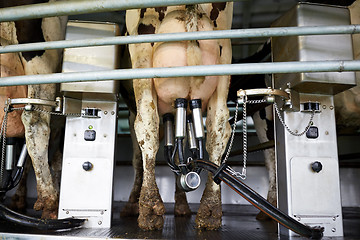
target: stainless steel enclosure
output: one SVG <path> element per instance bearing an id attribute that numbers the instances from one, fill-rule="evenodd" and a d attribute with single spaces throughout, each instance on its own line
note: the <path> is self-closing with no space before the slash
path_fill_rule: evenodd
<path id="1" fill-rule="evenodd" d="M 285 111 L 281 115 L 289 128 L 298 133 L 304 130 L 310 119 L 311 109 L 306 110 L 308 103 L 319 106 L 314 115 L 313 123 L 307 133 L 301 136 L 296 136 L 286 131 L 282 123 L 277 119 L 275 124 L 276 130 L 277 173 L 278 189 L 278 207 L 286 213 L 304 224 L 312 226 L 321 226 L 325 228 L 324 236 L 343 236 L 343 229 L 339 177 L 338 154 L 337 149 L 334 102 L 332 95 L 345 90 L 355 85 L 355 74 L 351 72 L 339 72 L 335 73 L 310 73 L 288 74 L 274 74 L 274 88 L 283 88 L 290 87 L 299 92 L 301 107 L 299 112 Z M 272 38 L 273 61 L 324 61 L 336 59 L 341 60 L 353 60 L 351 36 L 347 35 L 303 36 Z M 339 25 L 350 24 L 349 10 L 345 8 L 308 4 L 299 4 L 275 22 L 272 26 L 306 26 Z M 280 226 L 280 234 L 295 236 L 294 232 Z"/>
<path id="2" fill-rule="evenodd" d="M 111 80 L 99 82 L 63 83 L 60 88 L 64 93 L 64 100 L 63 113 L 68 114 L 81 113 L 81 116 L 67 116 L 66 125 L 62 174 L 59 209 L 59 218 L 75 217 L 89 219 L 85 223 L 85 227 L 95 228 L 110 227 L 111 223 L 113 192 L 113 179 L 117 113 L 117 104 L 118 82 Z M 64 55 L 63 72 L 117 69 L 118 63 L 118 55 L 116 46 L 97 47 L 66 49 Z M 66 39 L 79 39 L 88 37 L 107 36 L 113 36 L 117 35 L 118 30 L 116 25 L 112 24 L 81 22 L 68 22 Z"/>

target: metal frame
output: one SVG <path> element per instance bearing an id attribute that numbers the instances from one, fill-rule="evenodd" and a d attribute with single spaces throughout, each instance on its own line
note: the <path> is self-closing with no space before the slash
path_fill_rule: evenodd
<path id="1" fill-rule="evenodd" d="M 213 2 L 223 2 L 223 0 L 151 0 L 133 0 L 129 1 L 107 0 L 98 1 L 94 0 L 90 1 L 86 0 L 74 0 L 70 1 L 65 1 L 18 6 L 0 9 L 0 22 L 30 19 L 47 17 L 71 15 L 89 13 L 103 12 L 123 10 L 132 9 L 136 9 L 152 7 L 168 6 L 185 5 L 206 3 Z M 244 1 L 242 0 L 234 0 L 237 1 Z"/>
<path id="2" fill-rule="evenodd" d="M 326 26 L 296 27 L 259 28 L 249 29 L 222 30 L 212 31 L 191 32 L 177 33 L 150 34 L 133 36 L 124 36 L 90 39 L 73 40 L 57 41 L 34 43 L 11 45 L 0 47 L 0 54 L 3 53 L 19 52 L 41 50 L 56 49 L 82 47 L 94 46 L 117 45 L 156 42 L 167 42 L 191 40 L 220 39 L 254 38 L 273 37 L 305 35 L 345 34 L 353 34 L 360 33 L 360 25 L 341 25 L 337 26 Z"/>
<path id="3" fill-rule="evenodd" d="M 194 66 L 167 68 L 131 69 L 107 71 L 38 75 L 32 75 L 0 78 L 0 86 L 4 86 L 38 84 L 70 82 L 116 80 L 167 77 L 205 76 L 214 75 L 233 75 L 283 73 L 306 72 L 325 72 L 360 71 L 360 61 L 330 61 L 322 62 L 288 62 L 222 65 Z M 45 43 L 24 44 L 4 47 L 0 48 L 0 53 L 51 49 L 69 47 L 84 47 L 86 42 L 93 46 L 116 44 L 122 44 L 146 42 L 173 41 L 204 39 L 239 38 L 304 35 L 347 34 L 360 33 L 360 25 L 345 26 L 305 27 L 277 28 L 273 29 L 269 28 L 259 29 L 212 31 L 207 32 L 185 33 L 161 34 L 157 35 L 120 37 L 97 39 L 92 39 L 84 41 L 60 41 Z M 219 0 L 169 0 L 164 2 L 163 0 L 134 0 L 130 2 L 126 1 L 109 0 L 99 1 L 88 1 L 84 4 L 85 0 L 75 0 L 71 1 L 57 2 L 20 6 L 0 9 L 0 22 L 34 18 L 77 14 L 84 13 L 100 12 L 121 10 L 137 8 L 203 3 L 214 2 L 222 2 Z"/>
<path id="4" fill-rule="evenodd" d="M 146 78 L 184 77 L 195 76 L 235 75 L 263 74 L 278 73 L 290 73 L 313 72 L 332 72 L 355 71 L 360 71 L 360 60 L 355 61 L 319 61 L 297 62 L 258 63 L 246 64 L 203 65 L 195 66 L 164 68 L 121 69 L 117 70 L 64 73 L 32 75 L 9 77 L 0 78 L 0 86 L 26 85 L 33 84 L 64 83 L 69 82 L 98 81 L 111 80 L 141 79 Z"/>

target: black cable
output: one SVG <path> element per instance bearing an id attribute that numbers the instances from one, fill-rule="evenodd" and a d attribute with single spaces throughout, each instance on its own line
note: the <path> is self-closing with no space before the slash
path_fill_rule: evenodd
<path id="1" fill-rule="evenodd" d="M 196 162 L 197 166 L 206 170 L 213 174 L 217 173 L 217 178 L 224 182 L 231 188 L 257 208 L 262 211 L 273 219 L 287 228 L 301 235 L 309 238 L 318 239 L 322 238 L 323 234 L 324 228 L 320 227 L 310 227 L 302 224 L 284 213 L 272 205 L 268 202 L 260 195 L 245 184 L 233 176 L 225 169 L 217 172 L 218 166 L 208 161 L 204 160 L 197 160 Z"/>
<path id="2" fill-rule="evenodd" d="M 178 166 L 175 164 L 175 156 L 177 151 L 178 145 L 177 143 L 178 139 L 175 139 L 175 145 L 170 159 L 171 165 L 176 167 L 176 170 L 179 170 Z"/>
<path id="3" fill-rule="evenodd" d="M 53 219 L 48 220 L 46 219 L 39 219 L 20 214 L 9 209 L 7 207 L 0 203 L 0 218 L 4 219 L 4 220 L 24 226 L 29 227 L 47 230 L 53 230 L 68 229 L 75 228 L 79 227 L 84 223 L 85 219 L 79 219 L 71 218 L 55 220 Z"/>
<path id="4" fill-rule="evenodd" d="M 179 171 L 178 167 L 174 164 L 172 160 L 171 161 L 172 157 L 173 147 L 171 146 L 165 146 L 164 148 L 164 152 L 165 158 L 169 167 L 171 168 L 171 170 L 177 174 L 178 174 L 177 172 Z"/>
<path id="5" fill-rule="evenodd" d="M 23 174 L 24 170 L 24 168 L 22 167 L 18 167 L 18 168 L 14 176 L 13 181 L 13 186 L 10 188 L 12 189 L 14 188 L 19 184 Z"/>
<path id="6" fill-rule="evenodd" d="M 178 153 L 179 161 L 180 165 L 179 163 L 179 168 L 184 176 L 188 171 L 188 170 L 186 166 L 185 157 L 184 159 L 183 144 L 183 139 L 178 139 L 177 143 L 178 145 Z"/>

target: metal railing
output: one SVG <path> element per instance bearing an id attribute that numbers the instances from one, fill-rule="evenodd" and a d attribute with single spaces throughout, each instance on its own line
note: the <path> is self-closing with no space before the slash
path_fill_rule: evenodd
<path id="1" fill-rule="evenodd" d="M 100 0 L 72 0 L 70 1 L 62 1 L 29 5 L 18 6 L 0 9 L 0 22 L 21 20 L 39 18 L 58 16 L 72 15 L 88 13 L 105 12 L 132 9 L 136 9 L 154 7 L 167 6 L 186 5 L 206 3 L 225 2 L 222 0 Z M 245 1 L 243 0 L 233 0 L 236 1 Z M 6 1 L 13 1 L 11 0 L 3 0 Z"/>
<path id="2" fill-rule="evenodd" d="M 338 26 L 323 26 L 301 27 L 288 27 L 266 28 L 243 29 L 191 32 L 155 34 L 151 34 L 132 36 L 123 36 L 92 39 L 70 40 L 45 42 L 24 44 L 12 45 L 4 46 L 0 47 L 0 53 L 20 52 L 41 50 L 56 49 L 81 47 L 94 46 L 117 45 L 156 42 L 169 42 L 191 40 L 218 39 L 250 38 L 275 37 L 285 36 L 310 35 L 346 34 L 353 34 L 360 33 L 360 25 L 340 25 Z"/>
<path id="3" fill-rule="evenodd" d="M 312 72 L 332 72 L 355 71 L 360 71 L 360 60 L 355 61 L 318 61 L 296 62 L 254 63 L 246 64 L 205 65 L 180 67 L 162 68 L 121 69 L 117 70 L 81 72 L 69 73 L 61 73 L 37 75 L 33 75 L 9 77 L 0 78 L 0 86 L 23 85 L 35 84 L 58 83 L 92 81 L 117 80 L 153 78 L 178 77 L 203 76 L 228 75 L 268 74 L 273 73 L 289 73 Z"/>
<path id="4" fill-rule="evenodd" d="M 360 61 L 318 61 L 314 62 L 288 62 L 266 63 L 222 65 L 195 66 L 164 68 L 128 69 L 106 71 L 67 73 L 6 77 L 0 79 L 0 86 L 37 84 L 71 82 L 133 79 L 140 78 L 177 77 L 197 76 L 261 74 L 278 73 L 317 72 L 327 72 L 360 71 Z M 24 44 L 4 46 L 0 48 L 0 53 L 80 47 L 93 46 L 150 42 L 180 41 L 191 40 L 233 38 L 241 38 L 307 35 L 348 34 L 360 33 L 360 25 L 348 25 L 346 26 L 291 27 L 283 28 L 277 28 L 249 29 L 182 33 L 160 34 L 120 37 L 69 41 L 56 41 L 52 42 Z M 107 0 L 100 1 L 78 0 L 65 1 L 13 7 L 0 9 L 0 22 L 43 17 L 122 10 L 134 8 L 139 8 L 201 3 L 216 2 L 222 2 L 218 0 L 135 0 L 129 1 Z"/>

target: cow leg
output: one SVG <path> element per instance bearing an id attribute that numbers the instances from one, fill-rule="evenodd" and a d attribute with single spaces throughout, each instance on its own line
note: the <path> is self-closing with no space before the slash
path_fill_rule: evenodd
<path id="1" fill-rule="evenodd" d="M 265 165 L 268 172 L 269 178 L 269 188 L 267 196 L 267 201 L 271 203 L 272 205 L 276 207 L 277 205 L 277 196 L 276 177 L 276 173 L 275 154 L 275 150 L 273 147 L 272 149 L 268 149 L 264 151 L 265 157 Z M 273 218 L 271 218 L 266 214 L 261 211 L 257 214 L 256 218 L 257 220 L 264 221 L 270 220 Z"/>
<path id="2" fill-rule="evenodd" d="M 131 112 L 130 111 L 129 121 L 130 131 L 133 148 L 133 155 L 132 162 L 135 174 L 134 182 L 132 190 L 127 203 L 120 213 L 120 216 L 124 217 L 129 216 L 138 216 L 139 214 L 139 200 L 141 188 L 143 180 L 143 167 L 142 165 L 143 163 L 141 155 L 141 150 L 140 150 L 138 142 L 137 142 L 134 128 L 135 114 Z"/>
<path id="3" fill-rule="evenodd" d="M 137 106 L 137 114 L 134 126 L 135 126 L 135 131 L 142 154 L 144 174 L 143 175 L 143 181 L 140 194 L 139 205 L 139 216 L 138 221 L 139 227 L 145 230 L 149 230 L 162 229 L 164 221 L 163 215 L 165 212 L 165 208 L 158 190 L 155 179 L 155 163 L 156 155 L 159 145 L 159 118 L 157 110 L 157 101 L 152 79 L 136 79 L 134 82 L 134 89 Z"/>
<path id="4" fill-rule="evenodd" d="M 62 165 L 63 153 L 59 150 L 61 149 L 57 149 L 52 158 L 50 167 L 52 172 L 52 178 L 54 185 L 59 192 L 60 190 L 61 175 Z"/>
<path id="5" fill-rule="evenodd" d="M 174 215 L 177 216 L 181 217 L 182 216 L 191 216 L 192 213 L 190 208 L 186 197 L 186 193 L 175 183 L 175 200 Z M 176 183 L 178 178 L 181 176 L 176 176 Z"/>
<path id="6" fill-rule="evenodd" d="M 34 111 L 28 112 L 24 111 L 22 115 L 22 120 L 25 127 L 25 134 L 28 152 L 32 160 L 36 178 L 38 198 L 34 206 L 34 210 L 42 210 L 42 218 L 57 218 L 58 202 L 59 196 L 52 177 L 48 163 L 48 149 L 50 134 L 50 114 Z M 33 98 L 48 99 L 54 99 L 55 91 L 55 86 L 51 83 L 46 85 L 29 85 L 28 92 L 28 96 Z"/>
<path id="7" fill-rule="evenodd" d="M 274 128 L 273 117 L 272 106 L 269 106 L 264 109 L 257 112 L 253 115 L 254 124 L 260 143 L 263 143 L 274 139 Z M 277 206 L 276 174 L 275 153 L 275 149 L 271 148 L 264 151 L 265 165 L 269 175 L 269 188 L 267 196 L 267 199 L 272 205 Z M 259 212 L 259 214 L 255 217 L 259 220 L 270 220 L 271 218 L 263 212 Z"/>
<path id="8" fill-rule="evenodd" d="M 222 156 L 225 150 L 230 134 L 230 126 L 228 122 L 229 114 L 226 102 L 229 83 L 229 76 L 221 76 L 216 90 L 208 102 L 206 126 L 207 131 L 206 148 L 210 158 L 210 161 L 220 166 Z M 201 200 L 199 209 L 196 218 L 196 228 L 205 228 L 209 230 L 219 229 L 221 226 L 222 209 L 221 202 L 221 192 L 220 185 L 217 185 L 212 179 L 212 175 L 208 173 L 208 177 L 204 192 Z"/>
<path id="9" fill-rule="evenodd" d="M 63 150 L 62 145 L 64 141 L 65 125 L 65 118 L 55 116 L 55 117 L 51 118 L 51 127 L 50 132 L 51 130 L 49 145 L 49 158 L 51 171 L 53 179 L 53 181 L 57 190 L 60 191 L 61 173 L 62 168 Z"/>

